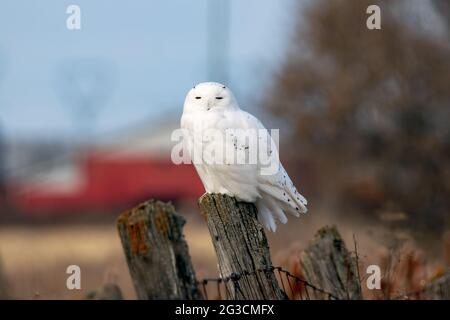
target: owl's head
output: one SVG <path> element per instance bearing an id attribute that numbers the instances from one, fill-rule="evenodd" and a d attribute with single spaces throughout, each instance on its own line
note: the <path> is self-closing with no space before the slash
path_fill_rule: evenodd
<path id="1" fill-rule="evenodd" d="M 184 107 L 184 112 L 204 112 L 238 108 L 236 100 L 232 92 L 225 85 L 214 82 L 204 82 L 206 83 L 201 83 L 193 87 L 188 93 L 185 100 Z"/>

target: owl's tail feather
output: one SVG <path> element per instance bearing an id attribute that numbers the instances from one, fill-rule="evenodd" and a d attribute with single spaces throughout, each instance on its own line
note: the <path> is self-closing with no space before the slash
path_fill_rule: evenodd
<path id="1" fill-rule="evenodd" d="M 256 204 L 258 211 L 258 219 L 261 224 L 267 229 L 273 232 L 277 231 L 276 230 L 276 225 L 275 220 L 271 212 L 268 208 L 262 201 L 262 199 L 260 199 Z"/>
<path id="2" fill-rule="evenodd" d="M 277 186 L 273 185 L 261 185 L 260 187 L 264 197 L 269 197 L 273 198 L 277 205 L 282 207 L 283 210 L 297 217 L 298 217 L 300 213 L 306 213 L 307 209 L 306 207 L 307 203 L 306 199 L 300 194 L 297 191 L 293 185 L 290 188 L 286 187 L 283 189 Z"/>
<path id="3" fill-rule="evenodd" d="M 276 230 L 276 223 L 275 219 L 284 224 L 288 221 L 286 214 L 288 213 L 296 217 L 300 217 L 300 213 L 306 213 L 307 209 L 305 203 L 302 201 L 294 201 L 298 199 L 290 196 L 283 196 L 283 192 L 276 188 L 271 188 L 270 193 L 266 192 L 261 192 L 262 198 L 259 199 L 256 204 L 258 211 L 258 220 L 269 230 L 275 232 Z"/>
<path id="4" fill-rule="evenodd" d="M 292 208 L 288 206 L 284 206 L 282 202 L 274 198 L 267 194 L 263 194 L 262 198 L 258 200 L 257 204 L 258 212 L 258 218 L 261 223 L 268 229 L 274 232 L 276 231 L 276 226 L 275 219 L 279 221 L 284 224 L 287 223 L 288 220 L 284 212 L 291 212 Z"/>

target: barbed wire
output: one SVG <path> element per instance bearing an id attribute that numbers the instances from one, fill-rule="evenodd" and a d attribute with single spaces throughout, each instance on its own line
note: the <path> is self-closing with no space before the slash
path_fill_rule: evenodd
<path id="1" fill-rule="evenodd" d="M 239 282 L 242 278 L 250 276 L 255 276 L 259 273 L 272 273 L 276 278 L 280 287 L 289 299 L 294 300 L 310 300 L 314 299 L 329 300 L 339 300 L 341 299 L 327 291 L 286 270 L 281 267 L 273 267 L 238 273 L 233 273 L 226 277 L 222 278 L 206 278 L 197 282 L 205 299 L 221 300 L 236 299 L 237 291 L 245 298 L 243 293 L 239 286 Z M 422 300 L 426 295 L 426 299 L 450 299 L 450 274 L 446 274 L 438 280 L 421 289 L 398 295 L 389 299 L 391 300 Z M 232 295 L 227 285 L 232 280 L 235 291 Z"/>
<path id="2" fill-rule="evenodd" d="M 251 271 L 244 271 L 241 273 L 233 273 L 226 277 L 212 278 L 206 278 L 197 282 L 197 283 L 201 290 L 205 299 L 213 299 L 222 300 L 224 297 L 226 300 L 235 298 L 238 290 L 239 290 L 243 297 L 244 295 L 241 289 L 240 290 L 239 282 L 242 278 L 250 276 L 255 276 L 259 273 L 272 273 L 277 280 L 283 291 L 289 299 L 296 300 L 308 300 L 320 298 L 320 299 L 339 300 L 339 298 L 327 291 L 312 284 L 298 276 L 280 267 L 271 267 Z M 235 290 L 234 294 L 231 294 L 227 285 L 230 281 L 233 282 L 233 286 Z M 208 289 L 211 288 L 211 283 L 214 283 L 213 287 L 215 291 L 215 295 Z"/>

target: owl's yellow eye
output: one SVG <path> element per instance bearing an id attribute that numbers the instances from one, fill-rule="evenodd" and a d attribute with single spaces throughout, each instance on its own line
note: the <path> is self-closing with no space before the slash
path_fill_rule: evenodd
<path id="1" fill-rule="evenodd" d="M 216 99 L 218 99 L 219 100 L 224 98 L 222 97 L 216 97 Z"/>
<path id="2" fill-rule="evenodd" d="M 201 99 L 201 97 L 200 96 L 196 96 L 195 99 Z"/>

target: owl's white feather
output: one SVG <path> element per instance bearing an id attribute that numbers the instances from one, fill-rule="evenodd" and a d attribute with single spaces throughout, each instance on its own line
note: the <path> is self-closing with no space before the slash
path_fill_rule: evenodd
<path id="1" fill-rule="evenodd" d="M 258 219 L 269 230 L 276 231 L 276 220 L 286 224 L 287 220 L 286 212 L 298 217 L 300 213 L 307 213 L 307 201 L 297 190 L 283 167 L 276 156 L 271 158 L 276 163 L 276 170 L 269 175 L 262 173 L 262 164 L 259 157 L 257 163 L 229 162 L 214 161 L 216 157 L 224 155 L 210 154 L 203 152 L 205 148 L 213 149 L 224 142 L 225 155 L 232 151 L 243 150 L 239 155 L 248 158 L 248 142 L 238 137 L 233 137 L 225 142 L 212 134 L 208 136 L 208 132 L 220 132 L 225 135 L 228 130 L 245 129 L 253 129 L 268 132 L 256 117 L 240 109 L 231 91 L 225 86 L 219 83 L 209 82 L 199 84 L 190 90 L 186 96 L 181 123 L 184 135 L 184 150 L 193 158 L 197 155 L 202 155 L 202 161 L 193 161 L 196 169 L 205 188 L 206 192 L 225 194 L 235 197 L 241 201 L 252 202 L 256 204 L 258 211 Z M 264 148 L 259 148 L 257 152 L 265 152 L 269 150 L 278 154 L 275 143 L 269 135 L 266 142 L 264 138 L 261 144 Z"/>

